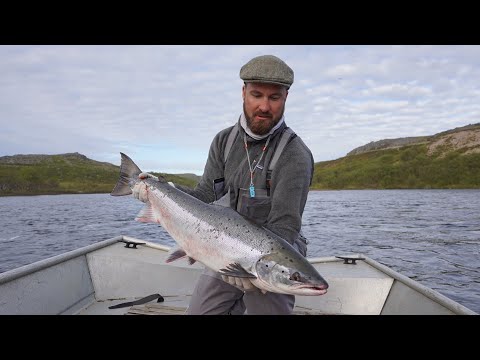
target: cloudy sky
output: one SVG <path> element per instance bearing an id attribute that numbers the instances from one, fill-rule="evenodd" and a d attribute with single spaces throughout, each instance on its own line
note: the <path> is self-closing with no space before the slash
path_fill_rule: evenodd
<path id="1" fill-rule="evenodd" d="M 460 46 L 301 45 L 283 46 L 218 45 L 92 46 L 12 46 L 2 45 L 0 51 L 0 156 L 19 154 L 52 154 L 78 152 L 92 159 L 120 165 L 120 152 L 126 153 L 145 171 L 176 173 L 192 172 L 201 175 L 211 141 L 217 132 L 235 123 L 242 109 L 240 67 L 254 56 L 272 54 L 281 58 L 293 68 L 296 76 L 287 100 L 285 115 L 286 121 L 311 149 L 316 162 L 343 157 L 352 149 L 370 142 L 388 138 L 429 135 L 457 127 L 480 122 L 480 45 Z"/>

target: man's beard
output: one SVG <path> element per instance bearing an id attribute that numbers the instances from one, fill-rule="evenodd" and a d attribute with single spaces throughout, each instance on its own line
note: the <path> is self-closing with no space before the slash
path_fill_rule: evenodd
<path id="1" fill-rule="evenodd" d="M 252 120 L 246 111 L 245 106 L 244 102 L 243 107 L 247 125 L 254 134 L 259 135 L 264 135 L 268 133 L 274 126 L 278 124 L 284 113 L 284 108 L 281 112 L 278 117 L 279 118 L 274 118 L 271 113 L 263 113 L 258 111 L 253 113 L 253 117 L 259 115 L 263 116 L 267 116 L 270 118 L 259 121 Z"/>

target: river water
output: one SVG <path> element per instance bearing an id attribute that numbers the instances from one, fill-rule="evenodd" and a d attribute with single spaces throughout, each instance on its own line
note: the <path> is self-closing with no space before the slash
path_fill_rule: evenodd
<path id="1" fill-rule="evenodd" d="M 365 190 L 351 191 L 310 191 L 303 219 L 303 232 L 309 240 L 308 257 L 331 256 L 361 253 L 449 297 L 480 314 L 480 190 Z M 160 225 L 133 221 L 143 204 L 129 196 L 113 197 L 107 194 L 87 194 L 83 195 L 63 195 L 0 197 L 0 273 L 119 235 L 127 235 L 142 239 L 171 246 L 175 243 Z"/>

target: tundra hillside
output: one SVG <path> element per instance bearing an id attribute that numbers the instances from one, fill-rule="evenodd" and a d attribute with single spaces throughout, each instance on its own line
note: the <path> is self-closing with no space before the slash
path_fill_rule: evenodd
<path id="1" fill-rule="evenodd" d="M 0 157 L 0 196 L 11 195 L 28 195 L 80 193 L 110 193 L 118 179 L 120 171 L 119 167 L 109 163 L 92 160 L 79 153 L 68 153 L 56 155 L 17 155 Z M 156 175 L 164 175 L 168 181 L 191 187 L 195 186 L 199 178 L 193 174 L 182 174 L 178 175 L 154 173 Z"/>
<path id="2" fill-rule="evenodd" d="M 480 123 L 457 128 L 430 136 L 390 139 L 373 142 L 353 150 L 343 157 L 336 160 L 319 162 L 315 164 L 314 179 L 312 189 L 322 190 L 331 189 L 474 189 L 480 188 Z"/>
<path id="3" fill-rule="evenodd" d="M 429 136 L 388 139 L 373 142 L 352 150 L 344 157 L 330 161 L 316 162 L 312 190 L 353 189 L 480 189 L 480 122 Z M 79 153 L 69 153 L 56 155 L 17 155 L 0 157 L 0 196 L 81 193 L 110 193 L 119 177 L 119 167 L 109 163 L 92 160 Z M 168 181 L 194 188 L 201 177 L 193 174 L 168 174 L 151 172 L 156 175 L 163 175 Z"/>

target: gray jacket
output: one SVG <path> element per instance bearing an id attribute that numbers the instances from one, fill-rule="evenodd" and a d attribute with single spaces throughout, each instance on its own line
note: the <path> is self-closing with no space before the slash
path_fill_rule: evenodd
<path id="1" fill-rule="evenodd" d="M 255 199 L 248 199 L 248 190 L 250 183 L 250 175 L 244 143 L 244 136 L 245 132 L 240 125 L 238 134 L 232 146 L 227 162 L 224 164 L 224 151 L 228 136 L 232 127 L 227 128 L 219 132 L 214 138 L 211 144 L 203 175 L 198 185 L 193 190 L 186 187 L 176 186 L 182 190 L 207 203 L 215 201 L 213 186 L 214 179 L 225 178 L 225 193 L 230 188 L 230 206 L 246 216 L 281 236 L 292 244 L 296 243 L 301 253 L 306 257 L 306 240 L 300 233 L 303 213 L 313 175 L 314 161 L 310 150 L 298 136 L 292 137 L 284 149 L 271 175 L 271 185 L 268 196 L 266 182 L 268 165 L 283 131 L 286 127 L 285 121 L 282 126 L 274 132 L 260 164 L 264 169 L 256 168 L 254 175 L 254 183 L 257 195 Z M 247 135 L 248 148 L 251 162 L 258 160 L 267 139 L 257 141 Z M 244 202 L 241 210 L 239 202 Z"/>

